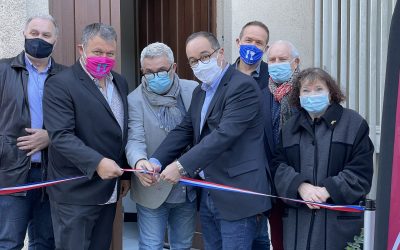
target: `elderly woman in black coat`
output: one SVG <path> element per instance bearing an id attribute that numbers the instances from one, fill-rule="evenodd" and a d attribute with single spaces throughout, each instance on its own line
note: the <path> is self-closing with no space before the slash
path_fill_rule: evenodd
<path id="1" fill-rule="evenodd" d="M 370 191 L 373 173 L 373 154 L 374 148 L 369 136 L 369 128 L 367 122 L 357 113 L 340 105 L 344 98 L 338 86 L 329 74 L 318 68 L 312 68 L 302 71 L 294 82 L 291 100 L 292 105 L 299 108 L 299 112 L 292 117 L 282 129 L 280 143 L 274 157 L 274 180 L 278 194 L 282 196 L 316 202 L 324 202 L 336 204 L 359 204 Z M 359 235 L 363 220 L 363 214 L 327 210 L 311 205 L 301 205 L 291 202 L 287 202 L 283 218 L 284 230 L 284 250 L 297 249 L 317 250 L 324 249 L 329 250 L 344 249 L 347 242 L 353 241 L 354 235 Z"/>

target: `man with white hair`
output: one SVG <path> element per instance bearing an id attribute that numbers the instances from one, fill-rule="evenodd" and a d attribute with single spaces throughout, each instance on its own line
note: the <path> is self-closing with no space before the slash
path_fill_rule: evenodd
<path id="1" fill-rule="evenodd" d="M 275 146 L 279 141 L 279 133 L 282 127 L 292 114 L 293 109 L 289 105 L 289 95 L 292 89 L 292 82 L 300 71 L 299 65 L 300 63 L 300 58 L 297 50 L 291 42 L 283 40 L 279 40 L 272 43 L 268 49 L 266 55 L 267 57 L 268 69 L 270 77 L 269 84 L 269 88 L 274 97 L 274 101 L 272 105 L 272 117 L 273 119 L 272 124 Z"/>
<path id="2" fill-rule="evenodd" d="M 1 116 L 0 123 L 0 188 L 22 185 L 27 183 L 44 181 L 47 170 L 47 148 L 49 144 L 48 134 L 43 125 L 42 101 L 44 84 L 47 78 L 61 71 L 63 66 L 56 63 L 51 56 L 57 39 L 58 31 L 57 25 L 53 17 L 46 15 L 32 17 L 27 20 L 23 34 L 25 38 L 25 50 L 15 57 L 0 60 L 0 112 Z M 29 237 L 29 249 L 54 249 L 54 240 L 50 212 L 49 199 L 42 188 L 10 195 L 0 195 L 0 249 L 22 249 L 27 229 Z"/>
<path id="3" fill-rule="evenodd" d="M 272 43 L 266 53 L 269 73 L 269 80 L 268 85 L 270 92 L 273 96 L 270 106 L 270 110 L 272 119 L 273 149 L 277 146 L 279 142 L 281 128 L 292 115 L 295 109 L 289 105 L 289 98 L 292 88 L 292 82 L 300 71 L 299 65 L 300 61 L 299 54 L 297 50 L 291 42 L 283 40 L 279 40 Z M 277 200 L 273 205 L 270 211 L 269 220 L 271 227 L 272 244 L 274 249 L 283 249 L 283 227 L 282 222 L 283 208 L 283 204 L 281 200 Z M 275 171 L 272 165 L 270 168 L 273 176 Z"/>
<path id="4" fill-rule="evenodd" d="M 133 168 L 140 169 L 145 169 L 150 172 L 158 172 L 160 169 L 155 169 L 146 161 L 153 153 L 170 131 L 181 122 L 190 106 L 193 91 L 198 84 L 194 81 L 180 79 L 176 73 L 176 65 L 172 51 L 166 44 L 156 42 L 149 45 L 141 51 L 141 69 L 143 76 L 140 85 L 128 97 L 129 115 L 128 138 L 126 153 L 129 165 Z M 136 172 L 132 177 L 132 199 L 136 202 L 138 215 L 139 237 L 139 249 L 163 249 L 165 231 L 168 227 L 168 237 L 171 249 L 190 249 L 195 228 L 196 200 L 196 194 L 195 189 L 178 184 L 174 185 L 164 181 L 157 182 L 152 175 Z"/>

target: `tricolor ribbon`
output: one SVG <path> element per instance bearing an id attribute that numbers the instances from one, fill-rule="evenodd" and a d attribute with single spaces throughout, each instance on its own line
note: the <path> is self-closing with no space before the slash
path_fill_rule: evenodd
<path id="1" fill-rule="evenodd" d="M 14 187 L 0 188 L 0 195 L 6 195 L 36 189 L 54 185 L 61 183 L 67 182 L 78 179 L 84 178 L 87 176 L 77 176 L 79 177 L 74 177 L 63 179 L 51 181 L 47 181 L 34 183 L 30 183 Z"/>
<path id="2" fill-rule="evenodd" d="M 331 210 L 349 212 L 362 212 L 366 209 L 362 206 L 352 205 L 337 205 L 326 203 L 321 203 L 283 197 L 267 194 L 260 193 L 248 190 L 233 187 L 219 184 L 191 178 L 185 177 L 181 177 L 179 183 L 189 186 L 193 186 L 203 188 L 223 191 L 240 193 L 245 194 L 254 195 L 280 199 L 299 203 L 312 205 Z M 14 187 L 0 188 L 0 195 L 4 195 L 16 193 L 30 190 L 54 185 L 61 183 L 83 178 L 86 178 L 86 176 L 79 176 L 75 177 L 51 181 L 40 182 L 36 183 L 32 183 Z M 156 173 L 147 171 L 139 169 L 124 169 L 124 171 L 129 172 L 139 172 L 149 174 L 156 174 Z"/>
<path id="3" fill-rule="evenodd" d="M 187 185 L 210 189 L 239 193 L 262 196 L 273 198 L 278 198 L 284 200 L 305 204 L 313 205 L 327 209 L 332 210 L 348 212 L 362 212 L 365 210 L 364 207 L 355 205 L 336 205 L 332 204 L 315 202 L 289 198 L 266 194 L 251 191 L 243 189 L 233 187 L 200 180 L 185 177 L 181 177 L 180 183 Z"/>

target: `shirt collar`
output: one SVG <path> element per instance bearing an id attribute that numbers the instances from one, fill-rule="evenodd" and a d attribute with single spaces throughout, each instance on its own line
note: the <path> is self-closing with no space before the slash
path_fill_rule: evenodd
<path id="1" fill-rule="evenodd" d="M 97 84 L 99 80 L 98 79 L 93 77 L 87 70 L 83 62 L 83 60 L 81 56 L 79 60 L 81 65 L 81 66 L 84 71 L 90 78 L 92 80 Z M 106 80 L 111 81 L 113 80 L 113 76 L 110 71 L 110 73 L 106 76 Z"/>
<path id="2" fill-rule="evenodd" d="M 261 62 L 262 60 L 261 59 L 258 63 L 257 68 L 251 73 L 251 77 L 256 78 L 257 76 L 258 78 L 260 74 Z M 240 57 L 238 57 L 234 64 L 235 65 L 235 69 L 239 70 L 238 69 L 238 68 L 240 61 Z"/>
<path id="3" fill-rule="evenodd" d="M 227 70 L 229 66 L 229 64 L 228 63 L 222 71 L 220 75 L 213 81 L 211 85 L 210 85 L 206 83 L 202 83 L 201 88 L 203 90 L 207 92 L 210 91 L 215 91 L 219 85 L 220 82 L 223 76 Z"/>
<path id="4" fill-rule="evenodd" d="M 31 61 L 26 54 L 25 52 L 25 63 L 28 70 L 34 70 L 39 73 L 39 72 L 37 68 Z M 49 59 L 49 61 L 45 69 L 41 72 L 40 73 L 48 73 L 49 70 L 51 66 L 51 59 Z"/>

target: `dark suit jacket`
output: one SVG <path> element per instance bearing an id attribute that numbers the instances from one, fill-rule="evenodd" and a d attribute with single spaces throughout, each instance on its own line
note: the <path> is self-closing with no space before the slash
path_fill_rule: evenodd
<path id="1" fill-rule="evenodd" d="M 194 90 L 190 108 L 181 124 L 169 133 L 167 137 L 153 155 L 165 166 L 175 160 L 188 145 L 193 145 L 191 149 L 179 158 L 180 162 L 191 177 L 195 177 L 203 169 L 207 180 L 209 181 L 263 193 L 269 193 L 269 185 L 267 181 L 265 167 L 267 163 L 264 147 L 264 115 L 261 111 L 262 107 L 262 93 L 253 78 L 241 73 L 230 66 L 223 77 L 208 109 L 204 126 L 200 134 L 200 115 L 206 93 L 199 86 Z M 270 209 L 270 200 L 267 198 L 221 191 L 209 190 L 222 219 L 229 220 L 236 220 L 251 216 Z"/>
<path id="2" fill-rule="evenodd" d="M 78 60 L 72 67 L 65 70 L 48 80 L 45 87 L 43 102 L 44 124 L 50 136 L 48 178 L 50 180 L 84 175 L 88 178 L 73 181 L 53 186 L 48 188 L 50 199 L 63 203 L 86 205 L 94 205 L 107 202 L 113 191 L 117 179 L 103 180 L 98 176 L 96 169 L 100 161 L 104 157 L 112 159 L 121 167 L 126 166 L 125 147 L 127 139 L 127 124 L 128 120 L 127 101 L 128 88 L 126 80 L 116 73 L 112 71 L 115 87 L 114 91 L 118 91 L 123 102 L 124 112 L 124 120 L 123 133 L 106 100 L 95 84 L 82 68 Z"/>
<path id="3" fill-rule="evenodd" d="M 264 105 L 263 103 L 265 118 L 265 147 L 268 161 L 270 166 L 271 165 L 273 153 L 275 149 L 273 138 L 272 119 L 272 110 L 273 96 L 269 89 L 268 85 L 269 83 L 269 79 L 268 64 L 263 61 L 261 61 L 259 76 L 254 78 L 257 82 L 262 92 Z"/>

